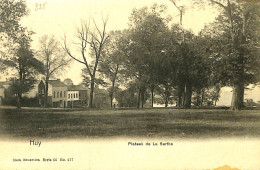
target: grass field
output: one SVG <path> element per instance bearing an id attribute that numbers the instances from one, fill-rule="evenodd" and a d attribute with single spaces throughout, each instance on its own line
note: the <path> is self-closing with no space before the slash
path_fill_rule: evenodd
<path id="1" fill-rule="evenodd" d="M 219 110 L 207 110 L 199 109 L 193 110 L 161 109 L 149 109 L 99 110 L 76 110 L 34 109 L 24 109 L 20 110 L 12 109 L 0 109 L 0 138 L 23 138 L 34 137 L 51 139 L 70 138 L 108 137 L 163 137 L 186 138 L 209 138 L 232 137 L 260 137 L 260 110 L 245 110 L 241 111 Z"/>

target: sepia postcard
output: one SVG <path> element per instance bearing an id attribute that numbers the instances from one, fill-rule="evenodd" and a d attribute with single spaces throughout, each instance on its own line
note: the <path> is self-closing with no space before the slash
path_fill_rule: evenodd
<path id="1" fill-rule="evenodd" d="M 0 0 L 0 169 L 6 170 L 21 169 L 49 169 L 120 170 L 124 169 L 153 170 L 198 169 L 217 170 L 260 169 L 260 2 L 251 0 L 123 0 Z"/>

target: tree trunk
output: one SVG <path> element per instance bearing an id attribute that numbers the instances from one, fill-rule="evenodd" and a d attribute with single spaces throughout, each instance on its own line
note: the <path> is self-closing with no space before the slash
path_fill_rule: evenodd
<path id="1" fill-rule="evenodd" d="M 154 97 L 154 86 L 151 86 L 151 96 L 152 94 L 151 99 L 151 106 L 153 109 Z"/>
<path id="2" fill-rule="evenodd" d="M 197 91 L 196 96 L 196 101 L 195 105 L 198 106 L 200 106 L 200 94 L 201 96 L 200 92 L 198 93 Z"/>
<path id="3" fill-rule="evenodd" d="M 191 108 L 191 104 L 192 90 L 192 86 L 189 84 L 187 84 L 186 87 L 186 91 L 184 95 L 185 95 L 184 106 L 184 108 L 188 109 Z"/>
<path id="4" fill-rule="evenodd" d="M 182 105 L 182 94 L 178 95 L 178 101 L 176 105 L 177 107 L 181 107 Z"/>
<path id="5" fill-rule="evenodd" d="M 89 108 L 93 108 L 93 102 L 94 88 L 94 79 L 95 78 L 91 77 L 91 83 L 90 94 L 89 107 Z"/>
<path id="6" fill-rule="evenodd" d="M 112 80 L 111 95 L 110 93 L 111 103 L 111 109 L 113 106 L 113 97 L 115 84 L 117 75 L 119 68 L 119 64 L 117 64 L 113 79 Z"/>
<path id="7" fill-rule="evenodd" d="M 166 86 L 165 91 L 165 107 L 168 107 L 169 94 L 169 90 Z"/>
<path id="8" fill-rule="evenodd" d="M 45 96 L 44 103 L 44 107 L 47 108 L 48 106 L 48 83 L 49 79 L 50 78 L 46 77 L 45 84 L 45 94 L 44 98 Z"/>
<path id="9" fill-rule="evenodd" d="M 244 87 L 243 83 L 238 83 L 240 84 L 234 85 L 232 99 L 231 105 L 230 109 L 233 110 L 239 110 L 243 108 L 244 108 L 244 102 L 243 104 L 244 98 Z"/>
<path id="10" fill-rule="evenodd" d="M 142 88 L 141 93 L 141 105 L 143 109 L 144 106 L 144 97 L 145 89 Z"/>
<path id="11" fill-rule="evenodd" d="M 142 95 L 141 105 L 142 109 L 144 106 L 144 102 L 143 97 Z"/>
<path id="12" fill-rule="evenodd" d="M 182 104 L 183 100 L 182 102 L 183 99 L 182 97 L 183 95 L 183 89 L 179 84 L 178 89 L 178 107 L 182 107 L 183 106 Z"/>
<path id="13" fill-rule="evenodd" d="M 110 98 L 110 105 L 112 109 L 113 107 L 113 95 L 111 93 Z"/>
<path id="14" fill-rule="evenodd" d="M 17 109 L 21 109 L 21 105 L 22 93 L 24 85 L 24 76 L 22 75 L 24 75 L 22 71 L 23 70 L 20 64 L 19 65 L 19 71 L 20 69 L 19 74 L 19 87 L 20 85 L 17 95 Z"/>
<path id="15" fill-rule="evenodd" d="M 186 97 L 187 91 L 187 87 L 185 86 L 187 86 L 185 83 L 184 88 L 182 92 L 182 107 L 186 108 L 185 107 Z"/>
<path id="16" fill-rule="evenodd" d="M 166 95 L 165 102 L 165 106 L 167 109 L 168 105 L 168 97 Z"/>
<path id="17" fill-rule="evenodd" d="M 203 106 L 204 99 L 205 91 L 203 88 L 202 93 L 201 102 L 201 106 Z"/>
<path id="18" fill-rule="evenodd" d="M 18 93 L 17 96 L 17 109 L 21 109 L 21 100 L 22 96 L 21 93 Z"/>
<path id="19" fill-rule="evenodd" d="M 138 95 L 137 108 L 139 108 L 140 104 L 140 96 L 141 94 L 140 89 L 139 87 Z"/>

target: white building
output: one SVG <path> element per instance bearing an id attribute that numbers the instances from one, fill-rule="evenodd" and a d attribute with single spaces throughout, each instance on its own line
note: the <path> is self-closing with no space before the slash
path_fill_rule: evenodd
<path id="1" fill-rule="evenodd" d="M 84 87 L 80 85 L 70 85 L 72 86 L 68 86 L 68 90 L 67 92 L 68 96 L 67 94 L 68 107 L 81 106 L 87 106 L 87 98 L 88 100 L 87 88 Z"/>

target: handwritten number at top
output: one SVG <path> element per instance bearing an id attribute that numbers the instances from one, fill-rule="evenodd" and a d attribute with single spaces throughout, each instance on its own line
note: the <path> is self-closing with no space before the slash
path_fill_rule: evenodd
<path id="1" fill-rule="evenodd" d="M 46 1 L 45 3 L 36 3 L 35 6 L 35 11 L 42 10 L 44 10 L 46 5 Z"/>

